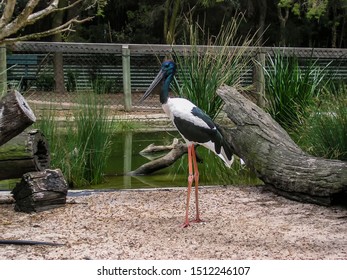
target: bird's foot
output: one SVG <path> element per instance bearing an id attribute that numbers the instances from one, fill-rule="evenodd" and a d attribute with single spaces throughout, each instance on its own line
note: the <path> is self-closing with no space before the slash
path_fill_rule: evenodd
<path id="1" fill-rule="evenodd" d="M 181 226 L 182 228 L 186 228 L 190 226 L 189 220 L 188 222 L 184 222 Z"/>
<path id="2" fill-rule="evenodd" d="M 205 221 L 199 218 L 195 218 L 197 219 L 190 221 L 193 223 L 200 223 L 205 222 Z"/>

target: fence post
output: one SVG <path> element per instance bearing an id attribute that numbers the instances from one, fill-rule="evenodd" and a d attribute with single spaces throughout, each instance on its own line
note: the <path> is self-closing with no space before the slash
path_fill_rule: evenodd
<path id="1" fill-rule="evenodd" d="M 4 45 L 0 45 L 0 97 L 7 92 L 7 68 L 6 51 L 6 46 Z"/>
<path id="2" fill-rule="evenodd" d="M 132 108 L 131 89 L 131 85 L 130 64 L 130 50 L 128 45 L 122 45 L 122 58 L 123 76 L 123 80 L 124 102 L 124 106 L 126 111 L 130 111 Z"/>
<path id="3" fill-rule="evenodd" d="M 255 87 L 255 90 L 257 94 L 257 105 L 262 108 L 266 107 L 265 88 L 265 79 L 264 75 L 265 61 L 265 53 L 261 50 L 258 51 L 256 55 L 256 61 L 254 62 L 253 75 L 253 83 Z"/>

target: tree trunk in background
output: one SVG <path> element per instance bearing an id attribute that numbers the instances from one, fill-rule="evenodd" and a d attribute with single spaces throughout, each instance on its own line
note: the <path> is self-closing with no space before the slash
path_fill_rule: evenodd
<path id="1" fill-rule="evenodd" d="M 227 86 L 223 86 L 216 91 L 226 103 L 224 110 L 227 114 L 229 118 L 237 127 L 231 128 L 222 128 L 223 133 L 227 140 L 231 145 L 237 155 L 244 160 L 248 167 L 255 171 L 256 175 L 262 180 L 269 189 L 288 198 L 297 200 L 303 202 L 315 203 L 323 205 L 331 205 L 337 203 L 341 203 L 347 205 L 347 162 L 335 160 L 328 160 L 311 156 L 302 151 L 292 140 L 284 129 L 272 119 L 270 115 L 265 112 L 251 101 L 244 97 L 233 88 Z"/>
<path id="2" fill-rule="evenodd" d="M 257 3 L 259 15 L 258 22 L 258 30 L 257 34 L 258 38 L 258 44 L 261 46 L 263 43 L 263 39 L 265 31 L 265 24 L 267 12 L 267 0 L 258 0 Z"/>
<path id="3" fill-rule="evenodd" d="M 277 6 L 277 14 L 280 24 L 280 39 L 279 46 L 283 46 L 282 47 L 286 45 L 286 39 L 285 32 L 286 24 L 288 20 L 289 16 L 289 7 L 283 8 L 285 11 L 285 15 L 282 14 L 282 9 L 280 6 Z"/>
<path id="4" fill-rule="evenodd" d="M 55 91 L 59 93 L 65 93 L 64 77 L 63 58 L 63 54 L 60 52 L 55 52 L 53 57 L 54 71 Z M 63 24 L 65 11 L 60 11 L 56 13 L 55 12 L 52 23 L 52 28 L 55 28 Z M 52 41 L 55 42 L 62 42 L 62 36 L 61 32 L 56 34 L 52 36 Z M 60 8 L 66 6 L 67 2 L 66 0 L 62 0 L 58 3 Z"/>
<path id="5" fill-rule="evenodd" d="M 6 46 L 2 44 L 0 44 L 0 97 L 7 92 L 7 75 L 6 50 Z"/>

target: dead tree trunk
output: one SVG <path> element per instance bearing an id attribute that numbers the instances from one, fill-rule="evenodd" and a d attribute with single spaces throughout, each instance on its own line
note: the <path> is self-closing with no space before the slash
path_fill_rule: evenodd
<path id="1" fill-rule="evenodd" d="M 0 180 L 16 178 L 21 178 L 25 173 L 35 171 L 42 171 L 50 167 L 50 155 L 47 140 L 41 132 L 37 130 L 30 130 L 21 133 L 0 147 Z"/>
<path id="2" fill-rule="evenodd" d="M 0 101 L 0 146 L 19 134 L 26 128 L 35 122 L 36 118 L 34 114 L 27 103 L 23 97 L 18 91 L 14 90 L 7 94 L 2 97 Z"/>
<path id="3" fill-rule="evenodd" d="M 243 159 L 248 166 L 255 171 L 257 175 L 265 184 L 269 188 L 273 191 L 288 198 L 294 199 L 300 201 L 328 205 L 339 203 L 347 204 L 347 162 L 335 160 L 328 160 L 311 156 L 302 151 L 292 140 L 286 132 L 269 115 L 256 105 L 244 97 L 233 88 L 227 86 L 223 86 L 216 91 L 226 103 L 224 109 L 231 121 L 237 126 L 233 128 L 223 128 L 223 133 L 227 140 L 233 147 L 236 155 Z"/>

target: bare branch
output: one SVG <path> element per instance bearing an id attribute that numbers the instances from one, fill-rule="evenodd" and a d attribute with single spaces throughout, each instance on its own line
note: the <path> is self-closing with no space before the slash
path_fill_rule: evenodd
<path id="1" fill-rule="evenodd" d="M 8 0 L 4 8 L 4 11 L 0 20 L 0 29 L 1 29 L 11 20 L 14 10 L 16 2 L 16 0 Z M 2 2 L 1 4 L 3 4 Z"/>
<path id="2" fill-rule="evenodd" d="M 49 6 L 42 10 L 32 14 L 28 17 L 28 24 L 32 24 L 36 22 L 38 20 L 44 17 L 45 17 L 53 12 L 55 12 L 67 10 L 75 6 L 83 1 L 84 0 L 78 0 L 73 3 L 66 6 L 62 8 L 58 8 L 59 2 L 61 0 L 54 0 Z"/>
<path id="3" fill-rule="evenodd" d="M 33 11 L 35 7 L 36 7 L 40 0 L 29 0 L 22 12 L 10 23 L 4 26 L 4 27 L 0 33 L 0 41 L 4 38 L 16 33 L 16 32 L 28 24 L 27 23 L 28 18 Z"/>
<path id="4" fill-rule="evenodd" d="M 35 7 L 36 7 L 40 0 L 29 0 L 22 12 L 17 18 L 10 22 L 12 15 L 12 13 L 9 18 L 5 17 L 5 12 L 1 19 L 4 18 L 2 29 L 0 33 L 0 42 L 7 41 L 14 41 L 12 38 L 4 39 L 18 32 L 22 28 L 28 25 L 30 25 L 52 13 L 55 12 L 67 10 L 83 2 L 83 0 L 77 0 L 71 4 L 61 8 L 58 8 L 59 2 L 61 0 L 54 0 L 45 8 L 39 11 L 32 13 Z M 43 34 L 38 37 L 52 35 L 58 33 L 55 28 L 51 31 L 47 31 L 24 36 L 17 37 L 16 40 L 24 40 L 24 38 L 37 38 L 38 34 Z M 64 31 L 71 29 L 65 29 L 71 20 L 67 23 L 59 30 Z M 9 0 L 11 4 L 15 6 L 16 2 L 15 0 Z M 76 23 L 84 22 L 85 20 L 81 21 L 77 21 L 73 18 L 73 22 Z M 92 6 L 98 1 L 95 1 L 90 5 Z M 11 10 L 9 6 L 8 11 L 8 15 Z M 90 21 L 90 18 L 86 19 Z M 7 9 L 8 4 L 5 8 Z M 0 24 L 2 23 L 0 20 Z M 7 19 L 7 21 L 4 20 Z"/>
<path id="5" fill-rule="evenodd" d="M 47 31 L 30 34 L 13 38 L 7 38 L 2 41 L 3 42 L 11 42 L 29 40 L 50 36 L 61 32 L 70 31 L 75 31 L 71 28 L 73 24 L 79 24 L 90 20 L 94 17 L 89 17 L 81 20 L 79 20 L 76 18 L 74 18 L 70 20 L 62 25 L 53 29 L 47 30 Z"/>

